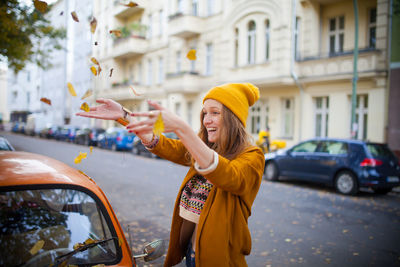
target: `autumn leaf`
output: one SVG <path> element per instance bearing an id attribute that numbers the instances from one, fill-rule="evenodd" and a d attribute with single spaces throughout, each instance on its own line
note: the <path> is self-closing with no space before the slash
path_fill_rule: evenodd
<path id="1" fill-rule="evenodd" d="M 187 55 L 186 57 L 190 60 L 196 60 L 196 51 L 195 49 L 191 49 L 187 54 Z"/>
<path id="2" fill-rule="evenodd" d="M 89 112 L 90 110 L 89 105 L 85 102 L 81 105 L 80 109 L 86 112 Z"/>
<path id="3" fill-rule="evenodd" d="M 97 76 L 97 69 L 93 66 L 92 65 L 90 69 L 91 71 L 94 75 L 95 76 Z"/>
<path id="4" fill-rule="evenodd" d="M 82 100 L 92 95 L 93 94 L 93 90 L 90 89 L 89 88 L 81 98 L 81 100 Z"/>
<path id="5" fill-rule="evenodd" d="M 88 147 L 90 148 L 90 154 L 92 154 L 93 150 L 93 146 Z"/>
<path id="6" fill-rule="evenodd" d="M 40 101 L 45 103 L 49 105 L 51 105 L 51 100 L 47 98 L 43 98 L 45 97 L 41 98 L 40 97 Z"/>
<path id="7" fill-rule="evenodd" d="M 122 238 L 118 238 L 119 246 L 121 247 L 123 243 Z"/>
<path id="8" fill-rule="evenodd" d="M 94 44 L 95 45 L 96 45 L 97 47 L 98 43 L 96 40 Z"/>
<path id="9" fill-rule="evenodd" d="M 109 77 L 112 77 L 113 71 L 115 69 L 111 68 L 110 71 Z"/>
<path id="10" fill-rule="evenodd" d="M 45 13 L 47 9 L 47 5 L 48 6 L 46 2 L 37 0 L 34 0 L 34 4 L 35 8 L 41 12 L 41 13 Z"/>
<path id="11" fill-rule="evenodd" d="M 74 88 L 72 84 L 68 82 L 67 84 L 69 92 L 72 96 L 77 96 L 77 95 Z"/>
<path id="12" fill-rule="evenodd" d="M 112 34 L 113 34 L 117 37 L 121 37 L 121 31 L 119 30 L 110 30 L 109 33 Z"/>
<path id="13" fill-rule="evenodd" d="M 130 85 L 130 87 L 133 92 L 135 96 L 139 96 L 142 94 L 138 94 Z"/>
<path id="14" fill-rule="evenodd" d="M 34 246 L 33 246 L 29 252 L 32 254 L 30 255 L 33 255 L 37 254 L 38 251 L 43 248 L 45 242 L 42 240 L 40 240 L 36 242 Z"/>
<path id="15" fill-rule="evenodd" d="M 98 74 L 99 76 L 102 70 L 99 64 L 98 69 Z"/>
<path id="16" fill-rule="evenodd" d="M 153 127 L 153 133 L 158 136 L 160 136 L 162 132 L 163 134 L 164 128 L 164 124 L 162 118 L 161 112 L 160 112 L 155 123 Z"/>
<path id="17" fill-rule="evenodd" d="M 91 60 L 94 64 L 99 65 L 99 63 L 95 57 L 91 57 Z"/>
<path id="18" fill-rule="evenodd" d="M 91 238 L 89 238 L 83 243 L 86 245 L 91 244 L 97 242 Z"/>
<path id="19" fill-rule="evenodd" d="M 77 164 L 81 163 L 81 160 L 86 158 L 87 157 L 87 153 L 85 152 L 86 153 L 79 152 L 79 155 L 74 159 L 74 163 Z"/>
<path id="20" fill-rule="evenodd" d="M 79 156 L 83 159 L 87 158 L 87 152 L 80 152 L 80 155 Z"/>
<path id="21" fill-rule="evenodd" d="M 90 28 L 93 35 L 95 31 L 97 26 L 97 21 L 95 17 L 93 17 L 90 23 Z"/>
<path id="22" fill-rule="evenodd" d="M 131 1 L 127 4 L 120 4 L 128 7 L 134 7 L 138 6 L 138 4 Z"/>
<path id="23" fill-rule="evenodd" d="M 75 11 L 71 12 L 71 15 L 74 21 L 79 22 L 78 16 L 77 15 Z"/>

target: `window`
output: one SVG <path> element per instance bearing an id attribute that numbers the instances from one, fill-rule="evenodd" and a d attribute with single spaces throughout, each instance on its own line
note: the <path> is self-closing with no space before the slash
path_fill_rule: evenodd
<path id="1" fill-rule="evenodd" d="M 19 92 L 15 91 L 13 92 L 12 93 L 12 103 L 16 103 L 18 97 L 18 93 Z"/>
<path id="2" fill-rule="evenodd" d="M 348 144 L 343 142 L 335 141 L 325 141 L 321 142 L 317 152 L 326 153 L 331 154 L 329 155 L 334 155 L 347 154 L 348 152 Z"/>
<path id="3" fill-rule="evenodd" d="M 344 16 L 339 16 L 341 17 L 336 17 L 329 20 L 329 54 L 332 55 L 343 52 L 344 40 Z"/>
<path id="4" fill-rule="evenodd" d="M 318 142 L 316 141 L 309 141 L 302 143 L 296 146 L 292 149 L 292 152 L 296 152 L 311 153 L 315 152 L 316 149 L 318 145 Z"/>
<path id="5" fill-rule="evenodd" d="M 158 73 L 158 82 L 159 84 L 163 83 L 164 77 L 164 70 L 163 57 L 161 57 L 159 58 Z"/>
<path id="6" fill-rule="evenodd" d="M 288 99 L 283 99 L 283 122 L 282 127 L 283 125 L 282 132 L 282 136 L 286 138 L 291 138 L 293 135 L 294 114 L 293 101 L 293 99 L 292 99 L 286 98 Z"/>
<path id="7" fill-rule="evenodd" d="M 152 22 L 152 16 L 153 15 L 149 14 L 148 19 L 148 38 L 150 39 L 152 36 L 152 27 L 153 29 L 152 25 L 153 27 Z"/>
<path id="8" fill-rule="evenodd" d="M 191 73 L 195 73 L 196 64 L 196 60 L 190 60 L 190 71 Z M 196 50 L 196 47 L 192 47 L 190 48 Z"/>
<path id="9" fill-rule="evenodd" d="M 183 13 L 183 0 L 178 0 L 177 3 L 177 7 L 178 13 Z"/>
<path id="10" fill-rule="evenodd" d="M 254 134 L 258 134 L 261 129 L 260 120 L 261 122 L 261 107 L 258 105 L 254 105 L 256 106 L 251 107 L 251 133 Z"/>
<path id="11" fill-rule="evenodd" d="M 30 103 L 31 94 L 32 93 L 28 92 L 26 94 L 27 101 L 27 105 L 31 104 Z"/>
<path id="12" fill-rule="evenodd" d="M 150 86 L 152 85 L 152 75 L 153 77 L 152 68 L 152 61 L 150 58 L 148 61 L 148 70 L 147 81 L 147 85 Z"/>
<path id="13" fill-rule="evenodd" d="M 192 0 L 192 15 L 194 16 L 198 16 L 198 0 Z"/>
<path id="14" fill-rule="evenodd" d="M 181 63 L 182 59 L 181 58 L 181 53 L 182 52 L 178 51 L 176 53 L 176 73 L 180 73 L 181 71 Z"/>
<path id="15" fill-rule="evenodd" d="M 367 138 L 367 126 L 368 118 L 368 95 L 357 95 L 356 105 L 356 109 L 355 113 L 356 117 L 356 123 L 357 125 L 355 134 L 356 138 L 362 140 L 366 140 Z"/>
<path id="16" fill-rule="evenodd" d="M 250 21 L 248 25 L 247 44 L 248 42 L 248 52 L 247 63 L 250 64 L 254 64 L 255 62 L 255 56 L 256 30 L 256 25 L 254 21 Z"/>
<path id="17" fill-rule="evenodd" d="M 214 1 L 212 0 L 207 0 L 207 16 L 209 16 L 213 15 L 213 11 L 214 13 L 213 9 Z"/>
<path id="18" fill-rule="evenodd" d="M 181 116 L 181 103 L 175 103 L 175 113 L 177 116 Z"/>
<path id="19" fill-rule="evenodd" d="M 269 20 L 266 20 L 265 23 L 265 60 L 269 60 L 270 54 L 270 24 Z"/>
<path id="20" fill-rule="evenodd" d="M 239 30 L 237 27 L 235 30 L 235 35 L 234 39 L 235 37 L 234 44 L 234 66 L 237 67 L 238 65 L 239 49 Z"/>
<path id="21" fill-rule="evenodd" d="M 369 10 L 368 19 L 368 35 L 369 47 L 371 48 L 375 48 L 376 46 L 376 16 L 377 16 L 376 12 L 376 8 L 374 8 Z"/>
<path id="22" fill-rule="evenodd" d="M 164 13 L 162 9 L 159 12 L 159 35 L 162 36 L 163 32 L 163 21 Z"/>
<path id="23" fill-rule="evenodd" d="M 190 126 L 192 126 L 192 122 L 193 110 L 193 102 L 189 101 L 191 102 L 187 102 L 187 121 Z"/>
<path id="24" fill-rule="evenodd" d="M 328 131 L 329 108 L 329 98 L 327 97 L 318 97 L 316 98 L 315 99 L 315 136 L 318 137 L 327 137 Z"/>
<path id="25" fill-rule="evenodd" d="M 294 34 L 294 57 L 297 61 L 299 54 L 299 45 L 300 25 L 300 18 L 298 17 L 296 17 L 296 22 Z"/>
<path id="26" fill-rule="evenodd" d="M 212 68 L 213 54 L 213 47 L 211 43 L 208 43 L 206 46 L 206 75 L 211 75 L 213 70 Z"/>

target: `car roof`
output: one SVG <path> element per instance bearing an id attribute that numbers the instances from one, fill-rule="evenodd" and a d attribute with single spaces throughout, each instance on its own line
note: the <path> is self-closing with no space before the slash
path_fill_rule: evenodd
<path id="1" fill-rule="evenodd" d="M 99 188 L 91 178 L 82 172 L 59 161 L 46 156 L 27 152 L 13 151 L 0 151 L 0 186 L 36 185 L 39 184 L 62 184 L 77 185 L 85 187 L 93 191 L 98 191 Z"/>
<path id="2" fill-rule="evenodd" d="M 306 140 L 303 142 L 308 141 L 336 141 L 350 143 L 359 144 L 363 144 L 368 143 L 370 142 L 359 140 L 354 139 L 336 138 L 313 138 L 311 139 Z"/>

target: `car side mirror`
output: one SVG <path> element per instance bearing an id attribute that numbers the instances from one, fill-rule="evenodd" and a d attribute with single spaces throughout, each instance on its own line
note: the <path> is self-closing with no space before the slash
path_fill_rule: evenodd
<path id="1" fill-rule="evenodd" d="M 165 241 L 160 239 L 158 239 L 146 245 L 143 250 L 143 254 L 132 256 L 136 259 L 141 258 L 143 258 L 145 262 L 151 261 L 156 259 L 164 255 L 166 248 Z"/>

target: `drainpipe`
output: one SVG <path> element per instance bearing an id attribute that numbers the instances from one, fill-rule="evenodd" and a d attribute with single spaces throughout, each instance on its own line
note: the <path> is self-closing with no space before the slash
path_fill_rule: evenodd
<path id="1" fill-rule="evenodd" d="M 357 70 L 358 54 L 358 7 L 357 0 L 353 0 L 354 17 L 355 21 L 355 36 L 354 49 L 353 66 L 353 70 L 352 91 L 352 99 L 351 120 L 351 138 L 356 139 L 356 132 L 358 127 L 357 127 L 355 110 L 356 108 L 357 86 L 358 74 Z"/>
<path id="2" fill-rule="evenodd" d="M 290 72 L 291 76 L 299 89 L 300 93 L 300 97 L 299 106 L 300 111 L 298 123 L 299 135 L 299 139 L 301 142 L 302 138 L 302 123 L 303 111 L 303 107 L 302 103 L 303 103 L 304 90 L 301 84 L 295 71 L 294 70 L 294 65 L 296 53 L 295 41 L 296 21 L 296 4 L 297 0 L 292 0 L 292 32 L 291 53 Z"/>

